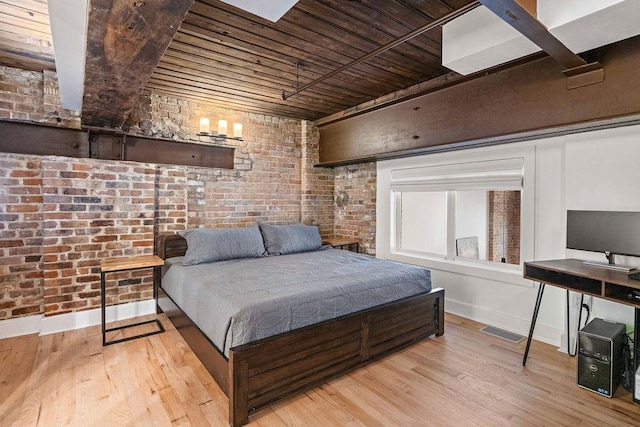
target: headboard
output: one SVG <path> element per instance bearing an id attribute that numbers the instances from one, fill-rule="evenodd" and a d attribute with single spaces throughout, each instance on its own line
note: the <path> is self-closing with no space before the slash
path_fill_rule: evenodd
<path id="1" fill-rule="evenodd" d="M 161 259 L 165 259 L 185 255 L 187 248 L 187 241 L 183 237 L 176 233 L 159 233 L 156 243 L 156 253 Z"/>

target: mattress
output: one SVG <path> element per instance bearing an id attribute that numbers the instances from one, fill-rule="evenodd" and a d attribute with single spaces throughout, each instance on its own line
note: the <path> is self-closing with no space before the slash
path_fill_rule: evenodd
<path id="1" fill-rule="evenodd" d="M 166 272 L 162 279 L 162 287 L 171 298 L 191 319 L 223 354 L 228 357 L 229 348 L 348 314 L 431 290 L 430 270 L 419 267 L 332 248 L 324 248 L 317 251 L 259 258 L 236 259 L 182 267 L 179 257 L 166 260 Z"/>

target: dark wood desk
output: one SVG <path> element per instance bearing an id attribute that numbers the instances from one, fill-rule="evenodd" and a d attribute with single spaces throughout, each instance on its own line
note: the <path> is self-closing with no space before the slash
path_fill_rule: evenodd
<path id="1" fill-rule="evenodd" d="M 638 338 L 640 334 L 640 301 L 634 291 L 640 291 L 640 281 L 628 279 L 626 271 L 597 267 L 585 264 L 581 260 L 573 259 L 562 259 L 557 260 L 526 262 L 524 266 L 524 278 L 533 280 L 540 283 L 523 360 L 525 366 L 544 290 L 546 284 L 608 300 L 635 307 L 634 343 L 635 365 L 636 371 L 640 362 L 640 345 Z M 634 400 L 638 401 L 635 396 Z"/>

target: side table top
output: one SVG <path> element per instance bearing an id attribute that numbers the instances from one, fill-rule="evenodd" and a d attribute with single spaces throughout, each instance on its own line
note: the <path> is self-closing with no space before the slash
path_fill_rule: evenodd
<path id="1" fill-rule="evenodd" d="M 164 260 L 155 255 L 143 255 L 141 256 L 137 256 L 114 258 L 106 259 L 102 261 L 100 266 L 101 272 L 109 272 L 126 270 L 160 266 L 164 265 Z"/>
<path id="2" fill-rule="evenodd" d="M 322 242 L 323 244 L 327 244 L 333 246 L 337 246 L 358 244 L 360 242 L 356 239 L 348 238 L 325 238 Z"/>

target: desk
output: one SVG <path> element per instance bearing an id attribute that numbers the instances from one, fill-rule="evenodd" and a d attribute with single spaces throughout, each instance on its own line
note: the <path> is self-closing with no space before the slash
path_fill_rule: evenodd
<path id="1" fill-rule="evenodd" d="M 149 255 L 147 256 L 137 256 L 131 257 L 106 259 L 102 261 L 100 266 L 101 278 L 101 314 L 102 340 L 103 346 L 148 336 L 164 332 L 162 324 L 156 319 L 123 326 L 106 329 L 106 273 L 119 272 L 160 266 L 164 265 L 164 261 L 156 255 Z M 155 322 L 159 330 L 143 334 L 106 342 L 106 333 L 127 328 L 148 324 Z"/>
<path id="2" fill-rule="evenodd" d="M 618 270 L 596 267 L 584 264 L 581 260 L 573 259 L 562 259 L 557 260 L 526 262 L 524 266 L 524 278 L 533 280 L 540 283 L 523 360 L 523 367 L 526 363 L 532 337 L 544 290 L 546 284 L 608 300 L 635 307 L 634 345 L 635 361 L 634 365 L 636 370 L 640 362 L 640 344 L 637 340 L 640 336 L 640 299 L 635 298 L 634 291 L 640 291 L 640 281 L 628 279 L 626 272 Z M 639 396 L 635 396 L 634 400 L 638 401 Z"/>

